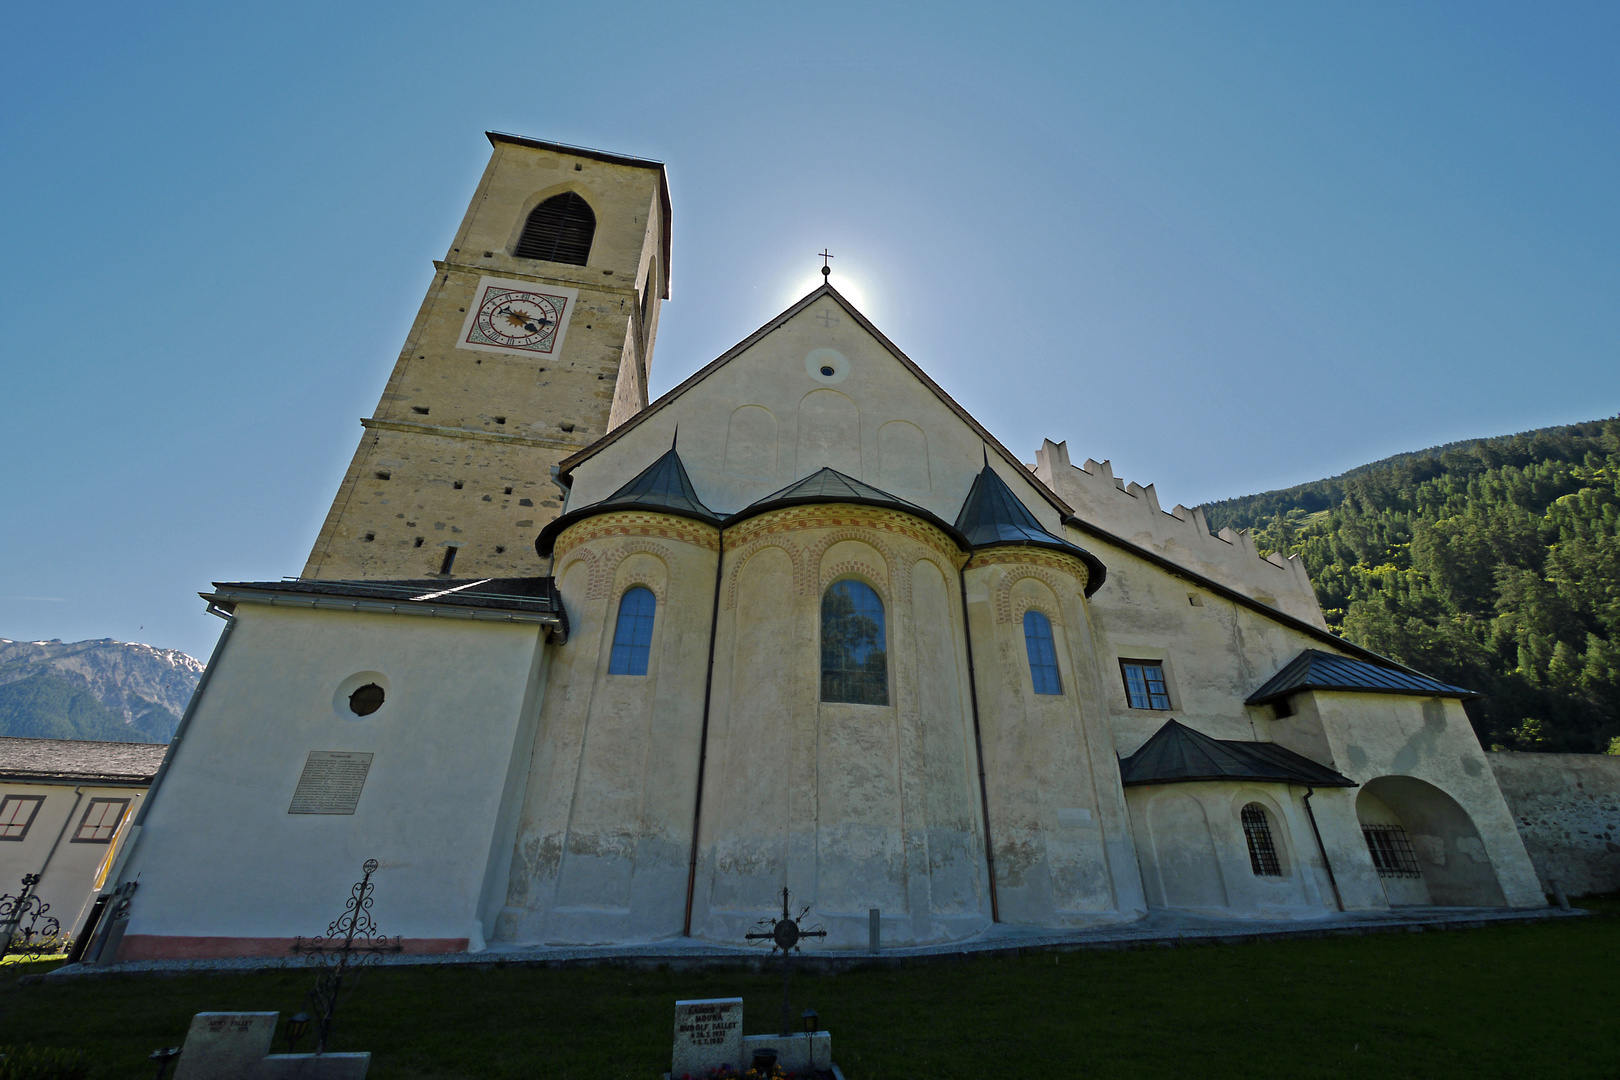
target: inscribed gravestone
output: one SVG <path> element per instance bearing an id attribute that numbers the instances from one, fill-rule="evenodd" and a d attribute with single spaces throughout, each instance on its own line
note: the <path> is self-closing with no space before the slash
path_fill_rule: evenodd
<path id="1" fill-rule="evenodd" d="M 297 785 L 288 814 L 354 814 L 374 755 L 359 752 L 311 751 Z"/>
<path id="2" fill-rule="evenodd" d="M 276 1012 L 235 1013 L 204 1012 L 195 1015 L 187 1035 L 175 1074 L 175 1080 L 213 1080 L 217 1078 L 246 1076 L 269 1053 L 279 1014 Z"/>
<path id="3" fill-rule="evenodd" d="M 679 1001 L 675 1003 L 674 1035 L 671 1077 L 675 1080 L 687 1075 L 698 1077 L 721 1065 L 741 1066 L 743 998 Z"/>

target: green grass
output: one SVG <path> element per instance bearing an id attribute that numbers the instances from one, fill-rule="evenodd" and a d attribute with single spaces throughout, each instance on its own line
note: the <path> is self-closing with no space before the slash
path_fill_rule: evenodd
<path id="1" fill-rule="evenodd" d="M 1053 953 L 795 977 L 795 1006 L 813 1005 L 833 1034 L 835 1058 L 851 1080 L 915 1078 L 1086 1077 L 1175 1078 L 1620 1077 L 1614 1022 L 1620 1008 L 1620 901 L 1593 902 L 1594 918 L 1461 931 L 1387 934 L 1240 945 Z M 768 972 L 436 967 L 371 971 L 340 1013 L 333 1049 L 370 1049 L 373 1078 L 655 1078 L 667 1067 L 674 999 L 741 995 L 749 1033 L 768 1031 L 779 1006 L 779 979 Z M 182 1041 L 192 1013 L 208 1010 L 296 1010 L 309 979 L 303 972 L 110 977 L 9 986 L 18 974 L 44 965 L 7 965 L 0 976 L 0 1042 L 83 1048 L 97 1065 L 96 1077 L 150 1077 L 149 1051 Z"/>

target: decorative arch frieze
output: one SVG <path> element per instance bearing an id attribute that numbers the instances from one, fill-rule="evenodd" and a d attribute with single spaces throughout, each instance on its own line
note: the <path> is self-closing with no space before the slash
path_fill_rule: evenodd
<path id="1" fill-rule="evenodd" d="M 560 560 L 579 545 L 607 537 L 635 537 L 654 538 L 695 545 L 710 551 L 718 551 L 718 529 L 714 526 L 679 516 L 641 511 L 615 511 L 581 520 L 565 529 L 557 538 L 554 548 L 556 558 Z"/>
<path id="2" fill-rule="evenodd" d="M 592 567 L 593 572 L 587 587 L 587 599 L 600 599 L 609 597 L 635 585 L 642 585 L 648 588 L 662 606 L 676 583 L 675 563 L 667 546 L 649 540 L 631 539 L 620 542 L 603 553 Z M 630 557 L 638 554 L 647 554 L 658 560 L 663 569 L 663 581 L 656 580 L 657 575 L 649 574 L 643 570 L 633 571 L 622 581 L 617 581 L 619 567 Z"/>
<path id="3" fill-rule="evenodd" d="M 735 609 L 739 577 L 742 570 L 753 556 L 768 547 L 775 547 L 787 554 L 792 565 L 792 578 L 795 584 L 795 593 L 799 592 L 798 583 L 802 577 L 801 566 L 804 556 L 803 549 L 786 538 L 779 535 L 768 534 L 759 536 L 728 552 L 734 563 L 727 575 L 722 607 L 727 611 Z"/>
<path id="4" fill-rule="evenodd" d="M 1026 611 L 1033 607 L 1045 614 L 1054 626 L 1063 624 L 1061 604 L 1041 604 L 1028 595 L 1014 596 L 1014 589 L 1019 582 L 1032 579 L 1040 582 L 1049 589 L 1055 599 L 1061 598 L 1066 590 L 1074 589 L 1075 584 L 1072 579 L 1064 580 L 1064 576 L 1044 567 L 1019 564 L 1010 567 L 998 576 L 991 590 L 996 622 L 1004 624 L 1021 622 Z"/>

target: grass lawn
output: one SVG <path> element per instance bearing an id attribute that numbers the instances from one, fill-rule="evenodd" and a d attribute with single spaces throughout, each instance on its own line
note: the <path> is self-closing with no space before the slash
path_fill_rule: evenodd
<path id="1" fill-rule="evenodd" d="M 1019 1077 L 1241 1078 L 1412 1077 L 1620 1077 L 1620 902 L 1594 903 L 1596 918 L 1462 931 L 1388 934 L 1258 944 L 1065 953 L 795 976 L 795 1009 L 811 1004 L 834 1035 L 834 1056 L 850 1080 Z M 656 1078 L 668 1067 L 674 999 L 743 995 L 748 1033 L 769 1031 L 780 1004 L 778 976 L 741 971 L 505 969 L 418 968 L 371 971 L 340 1011 L 333 1049 L 371 1050 L 371 1078 Z M 7 965 L 0 976 L 0 1042 L 85 1049 L 102 1077 L 150 1078 L 149 1051 L 182 1041 L 192 1013 L 209 1010 L 297 1010 L 310 978 L 303 972 L 110 977 L 13 986 L 29 965 Z"/>

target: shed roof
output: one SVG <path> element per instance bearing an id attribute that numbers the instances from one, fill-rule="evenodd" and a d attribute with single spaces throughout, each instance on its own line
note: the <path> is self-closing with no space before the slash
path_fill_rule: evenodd
<path id="1" fill-rule="evenodd" d="M 1299 784 L 1318 787 L 1354 787 L 1356 783 L 1338 772 L 1274 743 L 1214 739 L 1171 719 L 1132 755 L 1119 761 L 1123 786 L 1187 782 L 1233 780 Z"/>
<path id="2" fill-rule="evenodd" d="M 641 509 L 691 518 L 719 526 L 722 518 L 704 504 L 698 496 L 676 448 L 672 447 L 651 465 L 602 501 L 581 507 L 561 515 L 544 526 L 534 543 L 540 557 L 550 556 L 557 536 L 566 528 L 581 519 L 603 513 L 619 510 Z"/>
<path id="3" fill-rule="evenodd" d="M 974 548 L 1002 545 L 1021 545 L 1043 547 L 1073 554 L 1085 562 L 1089 570 L 1085 593 L 1089 597 L 1102 585 L 1106 577 L 1106 568 L 1102 562 L 1084 549 L 1047 531 L 991 466 L 986 455 L 984 466 L 972 484 L 957 518 L 956 526 Z"/>
<path id="4" fill-rule="evenodd" d="M 1303 690 L 1332 690 L 1434 697 L 1478 698 L 1479 694 L 1415 672 L 1405 671 L 1314 649 L 1303 651 L 1245 700 L 1248 705 L 1266 704 Z"/>
<path id="5" fill-rule="evenodd" d="M 114 786 L 149 786 L 162 761 L 169 744 L 0 737 L 0 779 L 12 781 L 102 783 Z"/>

